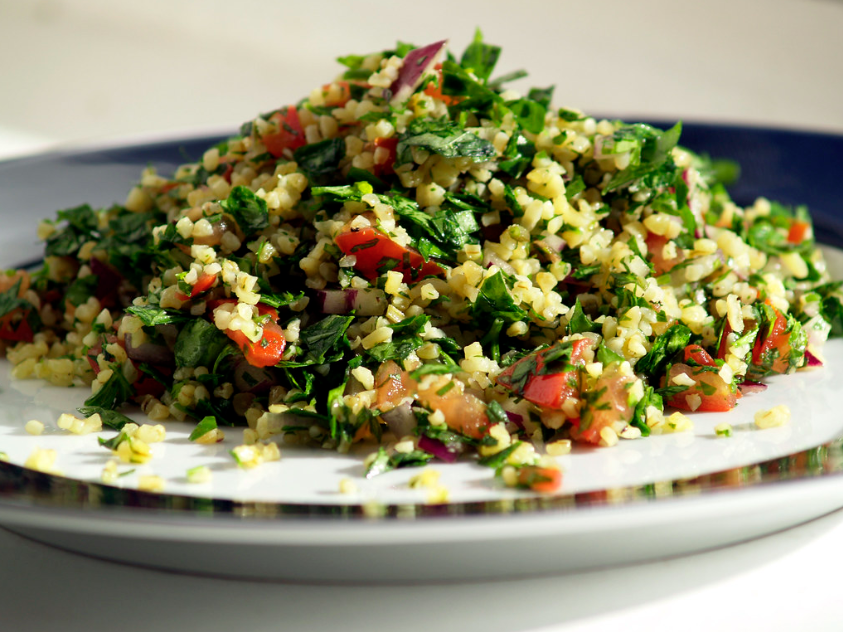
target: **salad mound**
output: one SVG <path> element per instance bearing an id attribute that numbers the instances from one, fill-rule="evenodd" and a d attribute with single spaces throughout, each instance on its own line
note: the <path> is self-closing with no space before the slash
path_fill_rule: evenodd
<path id="1" fill-rule="evenodd" d="M 442 41 L 418 48 L 401 42 L 393 50 L 339 58 L 345 71 L 301 101 L 261 115 L 168 178 L 147 167 L 124 203 L 99 210 L 83 204 L 39 225 L 46 261 L 38 272 L 13 271 L 0 281 L 0 337 L 17 378 L 37 377 L 65 386 L 84 381 L 93 391 L 79 412 L 121 433 L 101 444 L 130 459 L 135 452 L 122 407 L 136 403 L 153 421 L 194 419 L 198 424 L 190 440 L 218 441 L 223 426 L 245 426 L 245 442 L 258 448 L 233 453 L 239 461 L 280 439 L 346 452 L 357 441 L 380 444 L 366 463 L 367 475 L 467 455 L 494 469 L 506 485 L 547 492 L 558 488 L 562 475 L 554 457 L 569 451 L 572 442 L 600 445 L 693 427 L 687 411 L 731 411 L 745 394 L 762 389 L 766 377 L 822 363 L 822 346 L 830 333 L 843 331 L 840 284 L 829 281 L 807 211 L 762 199 L 742 209 L 724 187 L 737 168 L 681 147 L 681 122 L 666 130 L 640 123 L 593 119 L 575 109 L 552 107 L 553 86 L 520 93 L 506 87 L 526 74 L 493 75 L 501 48 L 484 42 L 479 32 L 458 59 Z"/>

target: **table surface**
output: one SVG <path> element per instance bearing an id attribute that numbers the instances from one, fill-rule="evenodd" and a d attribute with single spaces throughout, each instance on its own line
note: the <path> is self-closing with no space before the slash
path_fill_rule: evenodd
<path id="1" fill-rule="evenodd" d="M 233 13 L 224 1 L 180 2 L 111 3 L 106 0 L 45 0 L 27 3 L 0 2 L 0 54 L 6 62 L 0 72 L 0 158 L 62 144 L 148 132 L 229 126 L 308 92 L 315 76 L 330 79 L 338 70 L 332 59 L 348 52 L 362 52 L 359 33 L 367 33 L 385 47 L 400 39 L 423 43 L 449 36 L 459 51 L 479 23 L 490 40 L 505 44 L 501 71 L 527 67 L 537 86 L 557 82 L 556 103 L 633 118 L 644 116 L 742 122 L 843 132 L 843 3 L 831 0 L 714 0 L 705 3 L 627 2 L 616 0 L 547 2 L 491 0 L 462 2 L 459 14 L 447 0 L 390 3 L 314 1 L 293 5 L 262 0 L 244 0 Z M 836 574 L 843 559 L 843 511 L 761 539 L 701 554 L 600 571 L 508 581 L 409 586 L 309 586 L 214 579 L 129 567 L 59 551 L 0 529 L 0 626 L 9 631 L 176 630 L 222 631 L 372 629 L 520 631 L 535 630 L 835 630 L 843 628 Z M 375 34 L 367 22 L 375 11 L 379 21 Z"/>

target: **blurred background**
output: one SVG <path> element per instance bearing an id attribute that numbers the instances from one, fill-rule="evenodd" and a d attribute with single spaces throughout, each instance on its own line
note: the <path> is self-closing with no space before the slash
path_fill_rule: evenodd
<path id="1" fill-rule="evenodd" d="M 721 121 L 843 132 L 843 2 L 835 0 L 716 0 L 697 2 L 658 0 L 493 0 L 357 1 L 201 0 L 0 0 L 0 159 L 46 147 L 203 130 L 232 131 L 253 115 L 296 101 L 341 72 L 335 57 L 389 48 L 398 40 L 421 45 L 447 37 L 459 55 L 479 25 L 488 40 L 505 48 L 497 72 L 526 68 L 531 76 L 513 87 L 556 85 L 555 104 L 632 120 L 637 117 Z"/>

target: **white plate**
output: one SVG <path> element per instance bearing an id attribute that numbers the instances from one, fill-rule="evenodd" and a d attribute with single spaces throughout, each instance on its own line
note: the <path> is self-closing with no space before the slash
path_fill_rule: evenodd
<path id="1" fill-rule="evenodd" d="M 839 476 L 843 420 L 835 411 L 843 369 L 843 340 L 827 345 L 827 367 L 772 379 L 766 392 L 745 397 L 730 415 L 695 414 L 693 432 L 623 442 L 614 449 L 578 448 L 559 460 L 566 474 L 559 495 L 546 496 L 506 489 L 494 480 L 491 470 L 467 462 L 435 465 L 451 493 L 448 505 L 426 505 L 425 491 L 410 489 L 407 482 L 419 470 L 399 470 L 368 480 L 362 478 L 365 447 L 347 456 L 281 444 L 282 460 L 247 471 L 237 468 L 228 451 L 242 441 L 240 428 L 227 430 L 225 443 L 202 447 L 186 440 L 193 424 L 167 422 L 167 441 L 153 445 L 154 460 L 137 468 L 121 465 L 122 476 L 115 487 L 98 482 L 110 452 L 98 445 L 97 435 L 72 436 L 56 428 L 56 418 L 82 404 L 88 389 L 65 389 L 9 379 L 9 364 L 0 362 L 0 451 L 7 453 L 11 464 L 0 464 L 0 521 L 25 535 L 74 550 L 138 564 L 216 574 L 315 581 L 407 581 L 507 576 L 579 569 L 694 551 L 768 533 L 815 517 L 843 505 L 843 477 Z M 205 145 L 205 138 L 50 156 L 0 165 L 0 208 L 22 204 L 36 182 L 46 183 L 32 215 L 7 223 L 0 264 L 11 265 L 34 256 L 35 216 L 88 199 L 97 204 L 119 199 L 146 160 L 157 159 L 183 144 Z M 62 477 L 42 474 L 19 467 L 35 447 L 56 449 Z M 752 424 L 754 412 L 785 402 L 794 416 L 788 426 L 760 431 Z M 166 481 L 163 494 L 136 492 L 138 476 L 155 473 Z M 185 481 L 186 469 L 205 463 L 213 472 L 212 482 L 196 486 Z M 40 419 L 48 429 L 38 437 L 28 435 L 22 428 L 28 419 Z M 717 438 L 712 426 L 727 419 L 734 425 L 735 437 Z M 339 480 L 353 478 L 360 492 L 340 495 Z M 840 251 L 829 250 L 832 265 L 843 274 Z"/>

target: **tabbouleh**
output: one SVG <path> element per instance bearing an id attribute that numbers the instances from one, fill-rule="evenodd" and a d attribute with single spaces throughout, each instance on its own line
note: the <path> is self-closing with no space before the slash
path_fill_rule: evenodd
<path id="1" fill-rule="evenodd" d="M 340 58 L 344 73 L 297 103 L 260 115 L 169 178 L 148 167 L 123 204 L 97 210 L 86 205 L 64 210 L 38 227 L 46 258 L 40 272 L 10 271 L 0 286 L 1 337 L 16 378 L 37 377 L 59 385 L 90 384 L 92 392 L 80 414 L 120 433 L 102 444 L 130 460 L 149 454 L 147 444 L 126 431 L 122 408 L 135 403 L 154 421 L 195 419 L 194 440 L 216 441 L 225 426 L 243 426 L 261 458 L 277 458 L 273 436 L 346 452 L 355 441 L 382 444 L 366 463 L 367 475 L 469 455 L 495 470 L 506 484 L 541 491 L 556 490 L 562 476 L 553 458 L 579 442 L 610 446 L 622 439 L 691 428 L 686 411 L 730 411 L 746 391 L 757 390 L 766 377 L 821 363 L 825 338 L 841 331 L 840 283 L 830 283 L 807 210 L 760 199 L 745 209 L 734 204 L 723 184 L 736 168 L 682 148 L 680 122 L 668 129 L 595 118 L 551 104 L 554 88 L 533 88 L 524 96 L 506 86 L 524 73 L 494 77 L 500 48 L 484 42 L 479 33 L 459 58 L 447 52 L 445 42 Z"/>

